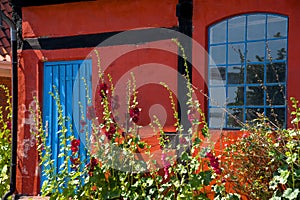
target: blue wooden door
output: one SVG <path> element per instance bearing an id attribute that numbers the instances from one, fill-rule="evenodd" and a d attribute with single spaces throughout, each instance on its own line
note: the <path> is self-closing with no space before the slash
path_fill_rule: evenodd
<path id="1" fill-rule="evenodd" d="M 86 142 L 86 137 L 90 130 L 90 125 L 88 121 L 83 132 L 80 121 L 85 118 L 87 106 L 92 102 L 88 102 L 88 97 L 91 97 L 91 78 L 92 64 L 91 60 L 77 60 L 75 61 L 47 62 L 44 63 L 44 76 L 43 99 L 43 122 L 45 130 L 47 146 L 51 148 L 51 157 L 53 160 L 54 173 L 59 173 L 65 157 L 60 155 L 62 147 L 60 136 L 63 134 L 67 137 L 74 135 L 74 137 L 80 139 L 80 143 L 79 154 L 82 160 L 87 159 L 87 154 L 85 146 Z M 51 94 L 59 98 L 62 114 L 65 118 L 63 124 L 59 124 L 59 109 L 56 101 Z M 47 178 L 42 171 L 46 169 L 42 165 L 41 181 L 41 185 Z M 62 127 L 63 125 L 68 129 L 66 133 L 61 133 Z M 66 153 L 70 155 L 70 152 L 62 152 Z M 85 167 L 83 162 L 81 167 Z"/>

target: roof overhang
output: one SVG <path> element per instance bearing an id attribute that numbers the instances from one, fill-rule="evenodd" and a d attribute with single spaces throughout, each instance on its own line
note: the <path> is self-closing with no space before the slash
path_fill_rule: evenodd
<path id="1" fill-rule="evenodd" d="M 12 65 L 11 67 L 11 62 L 7 61 L 0 61 L 0 77 L 11 77 L 11 71 Z"/>

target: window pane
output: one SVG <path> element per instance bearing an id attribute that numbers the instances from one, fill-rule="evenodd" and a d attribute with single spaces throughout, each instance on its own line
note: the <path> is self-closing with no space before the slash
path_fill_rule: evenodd
<path id="1" fill-rule="evenodd" d="M 219 128 L 224 126 L 225 120 L 224 121 L 225 117 L 225 111 L 223 109 L 219 108 L 210 108 L 209 113 L 209 123 L 210 127 Z"/>
<path id="2" fill-rule="evenodd" d="M 220 45 L 218 46 L 214 46 L 210 48 L 210 54 L 212 61 L 210 63 L 211 65 L 214 61 L 215 64 L 225 64 L 226 62 L 226 46 L 224 45 Z"/>
<path id="3" fill-rule="evenodd" d="M 250 15 L 249 17 L 248 15 L 248 19 L 247 36 L 248 40 L 253 40 L 264 39 L 265 37 L 265 30 L 266 16 L 264 15 Z"/>
<path id="4" fill-rule="evenodd" d="M 250 108 L 246 109 L 246 120 L 248 121 L 252 121 L 254 119 L 258 118 L 260 114 L 263 114 L 264 113 L 264 109 L 262 108 Z"/>
<path id="5" fill-rule="evenodd" d="M 234 64 L 243 63 L 245 58 L 244 57 L 245 48 L 243 43 L 239 44 L 233 44 L 228 46 L 228 64 Z"/>
<path id="6" fill-rule="evenodd" d="M 264 91 L 261 86 L 248 86 L 246 89 L 246 105 L 264 105 Z"/>
<path id="7" fill-rule="evenodd" d="M 245 39 L 245 31 L 246 25 L 245 27 L 246 17 L 244 16 L 239 16 L 241 17 L 236 17 L 229 20 L 228 23 L 228 41 L 231 42 L 240 41 L 244 41 Z"/>
<path id="8" fill-rule="evenodd" d="M 286 80 L 286 63 L 272 63 L 267 65 L 267 81 L 268 83 L 272 83 L 285 82 Z"/>
<path id="9" fill-rule="evenodd" d="M 210 82 L 210 85 L 225 85 L 226 81 L 225 83 L 226 75 L 226 68 L 224 67 L 214 67 L 210 68 L 210 74 L 209 78 Z"/>
<path id="10" fill-rule="evenodd" d="M 265 57 L 265 49 L 266 45 L 265 42 L 252 42 L 247 44 L 247 61 L 250 62 L 263 62 Z"/>
<path id="11" fill-rule="evenodd" d="M 243 122 L 244 122 L 243 118 L 244 112 L 242 108 L 230 108 L 228 109 L 227 118 L 227 128 L 239 128 L 241 127 Z"/>
<path id="12" fill-rule="evenodd" d="M 228 87 L 228 92 L 227 105 L 229 106 L 233 106 L 244 105 L 244 87 L 242 86 L 238 86 L 240 87 Z"/>
<path id="13" fill-rule="evenodd" d="M 268 86 L 267 89 L 267 103 L 272 105 L 269 106 L 276 105 L 285 105 L 285 87 L 283 86 Z"/>
<path id="14" fill-rule="evenodd" d="M 285 60 L 286 58 L 286 53 L 287 45 L 286 40 L 273 40 L 268 42 L 268 51 L 269 51 L 272 58 L 272 60 Z"/>
<path id="15" fill-rule="evenodd" d="M 210 43 L 214 44 L 217 43 L 225 43 L 226 41 L 226 21 L 219 23 L 213 26 L 210 30 Z"/>
<path id="16" fill-rule="evenodd" d="M 277 16 L 275 16 L 269 15 L 267 21 L 268 19 L 268 38 L 276 38 L 283 37 L 287 36 L 287 19 L 283 17 Z"/>
<path id="17" fill-rule="evenodd" d="M 271 121 L 276 124 L 276 125 L 280 127 L 284 127 L 285 123 L 285 108 L 267 108 L 266 110 L 266 114 L 270 121 Z"/>
<path id="18" fill-rule="evenodd" d="M 226 92 L 225 87 L 211 87 L 209 91 L 210 101 L 210 105 L 213 106 L 224 106 L 226 102 Z"/>
<path id="19" fill-rule="evenodd" d="M 244 67 L 243 65 L 241 66 L 229 66 L 228 69 L 228 82 L 226 83 L 231 84 L 243 84 L 244 82 Z"/>
<path id="20" fill-rule="evenodd" d="M 285 101 L 287 66 L 287 40 L 288 19 L 274 14 L 247 14 L 233 17 L 223 21 L 213 26 L 209 30 L 209 49 L 210 55 L 208 75 L 209 81 L 208 93 L 210 98 L 208 103 L 209 107 L 209 112 L 217 107 L 221 107 L 227 109 L 228 113 L 220 113 L 220 111 L 215 110 L 208 116 L 213 118 L 209 120 L 210 126 L 217 128 L 222 126 L 226 128 L 239 128 L 243 125 L 237 122 L 230 114 L 231 113 L 243 122 L 257 118 L 257 113 L 263 113 L 270 112 L 271 107 L 275 107 L 277 113 L 283 117 L 279 120 L 279 124 L 284 124 L 286 116 L 281 114 L 286 112 L 286 99 Z M 226 119 L 224 124 L 224 118 Z"/>
<path id="21" fill-rule="evenodd" d="M 264 79 L 264 65 L 262 64 L 248 64 L 247 67 L 247 83 L 263 83 Z"/>

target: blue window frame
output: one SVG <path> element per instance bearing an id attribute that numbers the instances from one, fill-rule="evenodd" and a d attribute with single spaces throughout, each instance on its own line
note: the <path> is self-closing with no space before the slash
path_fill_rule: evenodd
<path id="1" fill-rule="evenodd" d="M 287 105 L 286 100 L 287 62 L 288 20 L 286 16 L 262 13 L 257 13 L 253 14 L 245 14 L 226 19 L 209 27 L 209 33 L 208 50 L 209 54 L 208 71 L 208 93 L 209 97 L 208 104 L 209 128 L 219 128 L 238 129 L 242 127 L 244 122 L 249 121 L 257 117 L 257 113 L 263 113 L 271 120 L 279 126 L 284 127 L 286 123 L 286 109 Z"/>
<path id="2" fill-rule="evenodd" d="M 88 160 L 87 153 L 85 146 L 86 142 L 87 134 L 89 134 L 91 130 L 91 124 L 87 120 L 87 125 L 84 132 L 79 121 L 86 117 L 86 110 L 89 103 L 87 96 L 91 97 L 92 67 L 92 60 L 77 60 L 75 61 L 45 62 L 44 65 L 44 75 L 43 98 L 43 123 L 45 128 L 46 138 L 46 143 L 51 149 L 51 159 L 53 160 L 54 174 L 60 173 L 62 164 L 63 164 L 65 158 L 60 156 L 61 150 L 60 136 L 63 134 L 60 130 L 63 125 L 67 128 L 66 137 L 73 136 L 80 139 L 80 143 L 79 154 L 82 160 Z M 58 93 L 62 110 L 62 115 L 66 117 L 64 124 L 62 125 L 58 123 L 58 115 L 59 117 L 58 107 L 54 99 L 50 93 L 56 94 L 55 87 Z M 44 174 L 45 166 L 42 166 L 41 181 L 41 186 L 47 178 Z M 71 165 L 70 163 L 68 170 L 71 171 Z M 83 162 L 81 167 L 85 167 Z"/>

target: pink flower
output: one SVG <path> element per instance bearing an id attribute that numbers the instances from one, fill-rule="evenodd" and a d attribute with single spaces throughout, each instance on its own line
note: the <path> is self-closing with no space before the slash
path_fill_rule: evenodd
<path id="1" fill-rule="evenodd" d="M 188 115 L 188 119 L 190 122 L 191 124 L 196 118 L 195 114 L 197 113 L 197 110 L 193 108 L 192 111 L 191 109 Z"/>
<path id="2" fill-rule="evenodd" d="M 82 127 L 86 125 L 87 124 L 86 121 L 82 120 L 80 120 L 80 123 Z"/>
<path id="3" fill-rule="evenodd" d="M 91 120 L 95 118 L 96 116 L 95 111 L 93 106 L 89 106 L 88 105 L 87 110 L 86 116 L 88 120 Z"/>
<path id="4" fill-rule="evenodd" d="M 164 153 L 162 153 L 161 157 L 162 163 L 164 167 L 163 166 L 164 170 L 164 178 L 167 179 L 169 175 L 169 170 L 168 170 L 170 166 L 171 166 L 169 161 L 167 160 L 166 159 L 166 154 Z"/>

